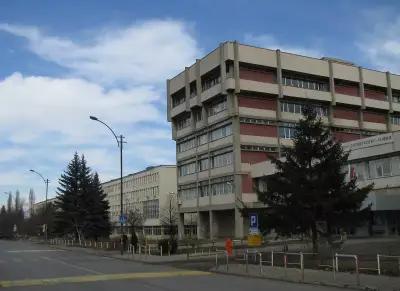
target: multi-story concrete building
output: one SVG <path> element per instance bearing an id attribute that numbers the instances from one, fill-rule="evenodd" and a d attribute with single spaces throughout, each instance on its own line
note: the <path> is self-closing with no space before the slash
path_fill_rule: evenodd
<path id="1" fill-rule="evenodd" d="M 315 106 L 326 124 L 332 127 L 336 137 L 344 142 L 400 129 L 400 75 L 367 69 L 346 61 L 330 58 L 319 59 L 244 45 L 234 42 L 226 42 L 167 82 L 168 118 L 172 127 L 172 136 L 176 143 L 178 174 L 178 190 L 181 201 L 181 222 L 186 213 L 197 213 L 198 237 L 228 236 L 243 237 L 247 232 L 247 220 L 240 215 L 240 206 L 256 207 L 258 203 L 251 174 L 252 165 L 266 160 L 268 155 L 279 156 L 283 147 L 292 146 L 293 126 L 301 116 L 301 109 L 306 103 Z"/>
<path id="2" fill-rule="evenodd" d="M 44 200 L 42 201 L 40 201 L 33 204 L 33 212 L 36 213 L 37 213 L 43 209 L 45 209 L 46 203 L 46 201 Z M 57 197 L 53 197 L 55 198 L 50 198 L 47 200 L 47 204 L 48 206 L 51 202 L 52 204 L 55 203 L 57 201 Z"/>
<path id="3" fill-rule="evenodd" d="M 176 174 L 176 165 L 161 165 L 159 166 L 149 167 L 142 171 L 127 175 L 123 179 L 123 203 L 124 213 L 128 214 L 130 210 L 138 211 L 142 213 L 143 221 L 143 232 L 145 236 L 153 236 L 155 237 L 163 235 L 162 223 L 160 221 L 160 217 L 163 213 L 163 209 L 168 208 L 170 200 L 174 202 L 173 208 L 177 211 L 176 198 L 177 193 Z M 110 220 L 115 227 L 113 232 L 118 234 L 119 228 L 120 206 L 120 179 L 118 178 L 101 184 L 104 191 L 107 195 L 110 207 Z"/>
<path id="4" fill-rule="evenodd" d="M 350 234 L 363 236 L 372 235 L 400 235 L 400 131 L 397 131 L 349 142 L 343 143 L 343 149 L 349 153 L 348 165 L 343 168 L 348 174 L 348 179 L 357 177 L 357 184 L 361 188 L 374 182 L 374 188 L 363 203 L 362 208 L 370 206 L 372 211 L 370 219 L 363 228 L 354 226 L 350 230 Z M 263 178 L 269 175 L 273 175 L 275 171 L 275 167 L 273 163 L 268 161 L 259 163 L 253 165 L 251 173 L 256 187 L 262 188 L 266 186 Z"/>

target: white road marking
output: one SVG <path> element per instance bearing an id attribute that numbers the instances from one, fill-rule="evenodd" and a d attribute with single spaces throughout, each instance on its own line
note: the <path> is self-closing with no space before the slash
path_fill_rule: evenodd
<path id="1" fill-rule="evenodd" d="M 10 253 L 31 253 L 48 252 L 64 252 L 64 250 L 56 250 L 48 249 L 45 249 L 41 250 L 10 250 L 5 252 Z"/>
<path id="2" fill-rule="evenodd" d="M 42 258 L 49 261 L 53 261 L 70 267 L 85 271 L 91 273 L 100 275 L 105 273 L 100 272 L 90 269 L 80 266 L 69 263 L 66 262 L 61 260 L 48 257 L 45 256 L 41 256 L 41 258 Z"/>

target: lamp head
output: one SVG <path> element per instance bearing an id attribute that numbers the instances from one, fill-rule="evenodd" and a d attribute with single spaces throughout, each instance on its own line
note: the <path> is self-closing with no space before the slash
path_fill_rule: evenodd
<path id="1" fill-rule="evenodd" d="M 28 171 L 34 172 L 36 172 L 32 169 L 31 169 Z"/>
<path id="2" fill-rule="evenodd" d="M 90 119 L 93 120 L 97 121 L 98 119 L 98 118 L 94 116 L 90 116 Z"/>

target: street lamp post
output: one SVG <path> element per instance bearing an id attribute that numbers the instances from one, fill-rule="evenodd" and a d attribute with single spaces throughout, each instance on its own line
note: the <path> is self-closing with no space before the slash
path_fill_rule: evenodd
<path id="1" fill-rule="evenodd" d="M 47 227 L 47 211 L 48 193 L 48 189 L 49 179 L 45 179 L 42 174 L 32 169 L 30 169 L 30 171 L 40 176 L 44 182 L 46 186 L 45 201 L 45 241 L 47 241 L 47 234 L 48 236 Z"/>
<path id="2" fill-rule="evenodd" d="M 123 244 L 124 242 L 123 237 L 124 239 L 123 220 L 123 144 L 127 142 L 124 141 L 124 137 L 122 134 L 118 136 L 113 131 L 110 126 L 109 126 L 104 122 L 94 116 L 90 116 L 90 119 L 101 123 L 107 127 L 111 132 L 114 136 L 117 142 L 117 144 L 120 150 L 120 220 L 121 240 L 121 245 L 120 250 L 122 256 L 123 254 L 124 250 L 124 246 Z"/>

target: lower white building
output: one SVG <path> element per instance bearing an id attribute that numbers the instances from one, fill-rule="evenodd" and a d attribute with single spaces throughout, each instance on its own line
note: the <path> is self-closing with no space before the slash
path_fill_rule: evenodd
<path id="1" fill-rule="evenodd" d="M 161 218 L 166 215 L 170 208 L 177 215 L 178 208 L 177 201 L 177 186 L 176 165 L 158 165 L 160 166 L 149 167 L 142 171 L 130 174 L 123 177 L 123 211 L 124 215 L 128 215 L 131 210 L 141 214 L 143 219 L 142 228 L 143 234 L 147 237 L 152 237 L 157 238 L 162 236 L 165 232 Z M 118 178 L 102 183 L 103 190 L 107 195 L 110 207 L 110 219 L 113 226 L 113 235 L 118 234 L 120 230 L 120 225 L 119 220 L 120 214 L 120 179 Z M 129 227 L 125 227 L 125 233 L 129 233 Z"/>
<path id="2" fill-rule="evenodd" d="M 375 235 L 400 235 L 400 131 L 394 132 L 348 142 L 343 144 L 344 150 L 349 151 L 348 168 L 349 175 L 356 175 L 358 184 L 361 187 L 374 183 L 374 188 L 369 194 L 362 207 L 366 207 L 370 204 L 372 212 L 370 219 L 364 227 L 355 227 L 350 230 L 350 234 L 362 236 Z M 252 165 L 251 173 L 257 187 L 265 187 L 259 178 L 274 174 L 275 166 L 269 161 Z"/>

